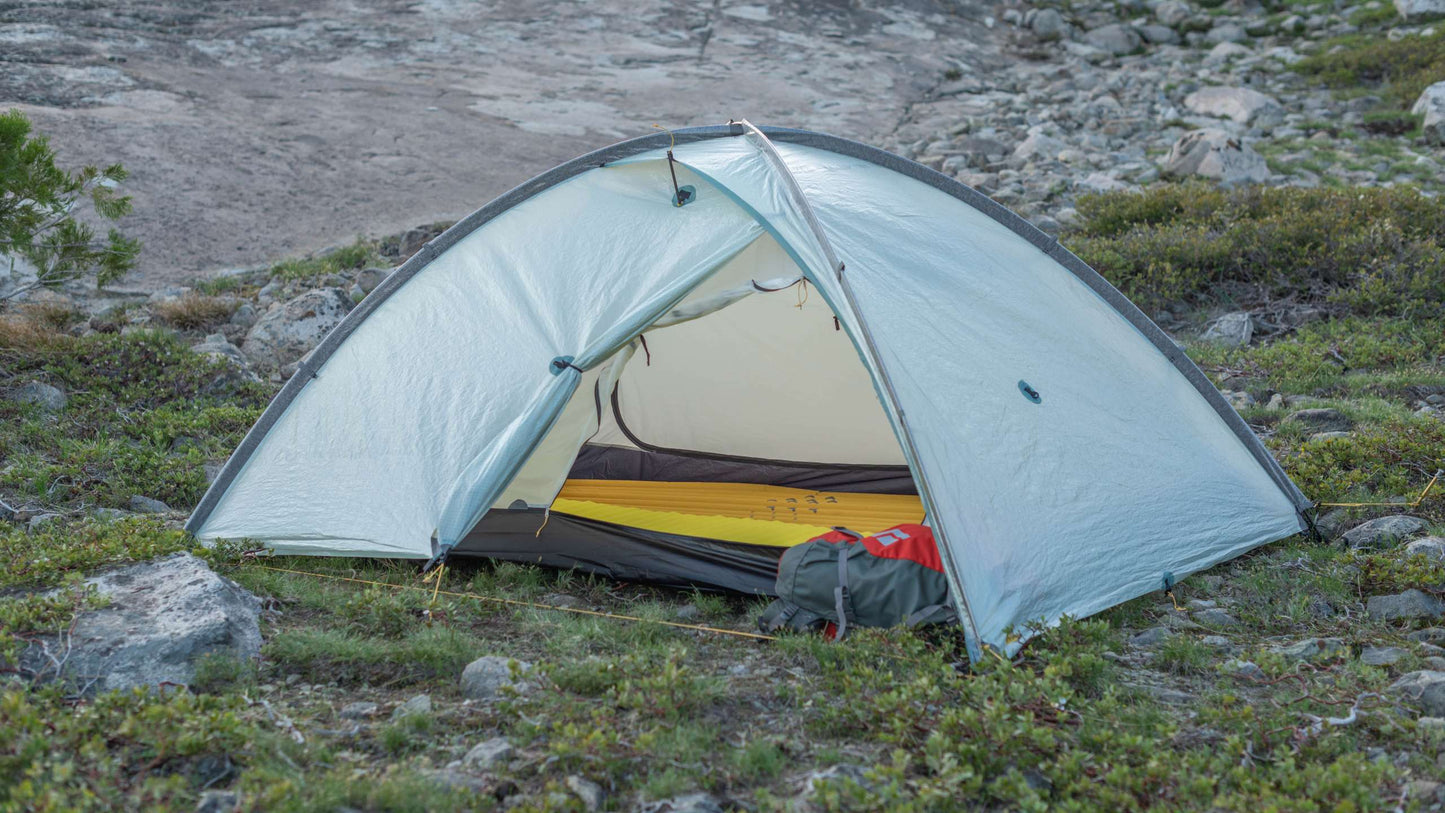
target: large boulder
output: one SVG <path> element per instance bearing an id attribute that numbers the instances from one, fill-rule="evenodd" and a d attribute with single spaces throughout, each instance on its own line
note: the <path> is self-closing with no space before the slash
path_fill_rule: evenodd
<path id="1" fill-rule="evenodd" d="M 262 641 L 259 626 L 261 602 L 245 589 L 212 571 L 203 561 L 185 552 L 159 559 L 102 572 L 84 580 L 107 603 L 101 608 L 81 613 L 69 636 L 51 636 L 37 640 L 21 656 L 21 667 L 40 681 L 60 680 L 82 691 L 104 691 L 189 684 L 193 680 L 197 661 L 208 654 L 246 661 L 258 658 Z"/>
<path id="2" fill-rule="evenodd" d="M 1445 717 L 1445 672 L 1426 670 L 1421 670 L 1405 674 L 1390 687 L 1390 692 L 1419 708 L 1424 714 L 1433 717 Z"/>
<path id="3" fill-rule="evenodd" d="M 1283 120 L 1284 111 L 1281 105 L 1269 96 L 1252 89 L 1237 87 L 1212 86 L 1200 88 L 1185 97 L 1184 104 L 1187 109 L 1200 115 L 1229 119 L 1241 125 L 1276 125 Z"/>
<path id="4" fill-rule="evenodd" d="M 1143 40 L 1139 32 L 1131 26 L 1116 23 L 1099 27 L 1087 32 L 1084 36 L 1084 40 L 1087 44 L 1114 55 L 1123 55 L 1132 53 L 1139 50 L 1142 46 Z"/>
<path id="5" fill-rule="evenodd" d="M 300 359 L 323 339 L 326 334 L 342 321 L 352 305 L 350 298 L 340 288 L 320 288 L 303 293 L 283 304 L 275 304 L 262 315 L 247 333 L 242 350 L 253 365 L 265 369 L 279 369 Z"/>
<path id="6" fill-rule="evenodd" d="M 1416 589 L 1411 589 L 1398 594 L 1369 597 L 1366 605 L 1367 615 L 1373 619 L 1389 621 L 1422 618 L 1434 618 L 1445 614 L 1445 605 L 1440 599 Z"/>
<path id="7" fill-rule="evenodd" d="M 1225 186 L 1264 182 L 1270 175 L 1265 159 L 1240 139 L 1223 130 L 1203 129 L 1186 134 L 1175 142 L 1165 160 L 1163 170 L 1165 174 L 1181 177 L 1194 175 L 1216 180 Z"/>
<path id="8" fill-rule="evenodd" d="M 1193 11 L 1189 4 L 1180 0 L 1164 0 L 1155 6 L 1153 12 L 1156 19 L 1161 23 L 1167 26 L 1176 26 L 1188 19 L 1192 15 Z"/>
<path id="9" fill-rule="evenodd" d="M 1423 116 L 1422 130 L 1425 140 L 1436 145 L 1445 145 L 1445 80 L 1428 86 L 1414 104 L 1411 113 Z M 1442 13 L 1445 13 L 1445 0 L 1435 0 Z"/>
<path id="10" fill-rule="evenodd" d="M 1392 542 L 1398 542 L 1422 531 L 1427 526 L 1424 521 L 1415 517 L 1403 515 L 1392 515 L 1367 521 L 1344 533 L 1342 538 L 1351 548 L 1362 549 L 1383 547 Z"/>
<path id="11" fill-rule="evenodd" d="M 1445 15 L 1445 0 L 1394 0 L 1394 5 L 1399 14 L 1408 21 L 1418 21 Z"/>

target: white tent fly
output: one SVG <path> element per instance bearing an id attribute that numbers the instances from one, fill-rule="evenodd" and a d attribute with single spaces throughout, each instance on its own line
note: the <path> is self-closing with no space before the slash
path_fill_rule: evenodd
<path id="1" fill-rule="evenodd" d="M 430 559 L 468 554 L 585 568 L 614 576 L 768 591 L 779 552 L 832 524 L 871 532 L 901 521 L 925 521 L 934 528 L 971 653 L 987 644 L 1012 653 L 1025 625 L 1091 614 L 1305 527 L 1306 500 L 1245 424 L 1175 344 L 1109 284 L 1048 236 L 984 196 L 916 163 L 850 141 L 810 132 L 733 124 L 639 137 L 579 158 L 514 189 L 451 228 L 390 275 L 308 358 L 238 448 L 187 525 L 202 540 L 250 539 L 281 553 Z"/>

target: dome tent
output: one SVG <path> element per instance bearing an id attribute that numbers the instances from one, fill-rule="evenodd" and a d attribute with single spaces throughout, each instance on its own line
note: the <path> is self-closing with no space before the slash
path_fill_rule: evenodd
<path id="1" fill-rule="evenodd" d="M 1111 286 L 1058 243 L 983 195 L 916 163 L 846 140 L 805 131 L 753 127 L 745 122 L 653 134 L 582 156 L 513 189 L 431 242 L 377 287 L 307 358 L 227 463 L 186 526 L 202 540 L 250 538 L 280 553 L 429 559 L 466 553 L 584 568 L 608 574 L 767 591 L 779 550 L 832 523 L 867 531 L 925 517 L 935 532 L 971 653 L 988 644 L 1010 652 L 1020 643 L 1008 628 L 1096 612 L 1306 527 L 1307 501 L 1225 400 L 1171 340 Z"/>

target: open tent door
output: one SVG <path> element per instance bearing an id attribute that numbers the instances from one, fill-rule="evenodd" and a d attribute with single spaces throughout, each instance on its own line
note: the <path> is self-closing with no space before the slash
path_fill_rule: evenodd
<path id="1" fill-rule="evenodd" d="M 655 568 L 661 545 L 686 542 L 676 561 L 705 583 L 729 570 L 756 585 L 771 572 L 763 544 L 650 529 L 642 512 L 678 514 L 685 488 L 797 487 L 861 500 L 912 499 L 934 529 L 972 655 L 986 645 L 1013 652 L 1032 624 L 1091 614 L 1303 528 L 1307 502 L 1235 412 L 1177 346 L 1111 286 L 1056 242 L 972 189 L 899 157 L 822 134 L 731 125 L 638 138 L 577 159 L 514 190 L 458 224 L 399 269 L 321 343 L 232 456 L 186 526 L 204 540 L 247 537 L 283 553 L 425 558 L 470 546 L 501 516 L 532 559 L 558 555 L 559 516 L 579 524 L 571 559 L 606 570 Z M 743 282 L 796 279 L 801 272 L 811 287 L 751 294 L 714 311 L 699 305 Z M 584 523 L 604 523 L 656 536 L 635 556 L 582 533 Z M 711 547 L 706 571 L 693 563 L 699 540 Z M 678 206 L 672 178 L 695 193 Z"/>
<path id="2" fill-rule="evenodd" d="M 682 302 L 585 380 L 537 452 L 454 552 L 580 568 L 618 578 L 713 586 L 758 593 L 771 593 L 780 551 L 841 525 L 866 533 L 924 519 L 922 505 L 895 434 L 869 374 L 829 305 L 802 276 L 796 263 L 771 235 L 764 234 L 718 269 Z"/>

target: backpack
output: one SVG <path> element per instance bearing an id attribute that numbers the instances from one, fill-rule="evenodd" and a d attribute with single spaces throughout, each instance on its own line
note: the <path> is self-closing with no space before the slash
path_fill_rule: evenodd
<path id="1" fill-rule="evenodd" d="M 780 559 L 776 587 L 777 599 L 758 618 L 761 631 L 769 633 L 784 629 L 801 630 L 824 628 L 834 639 L 842 639 L 853 626 L 889 627 L 901 624 L 909 626 L 956 622 L 940 555 L 929 527 L 904 523 L 868 537 L 841 527 L 788 549 Z"/>

